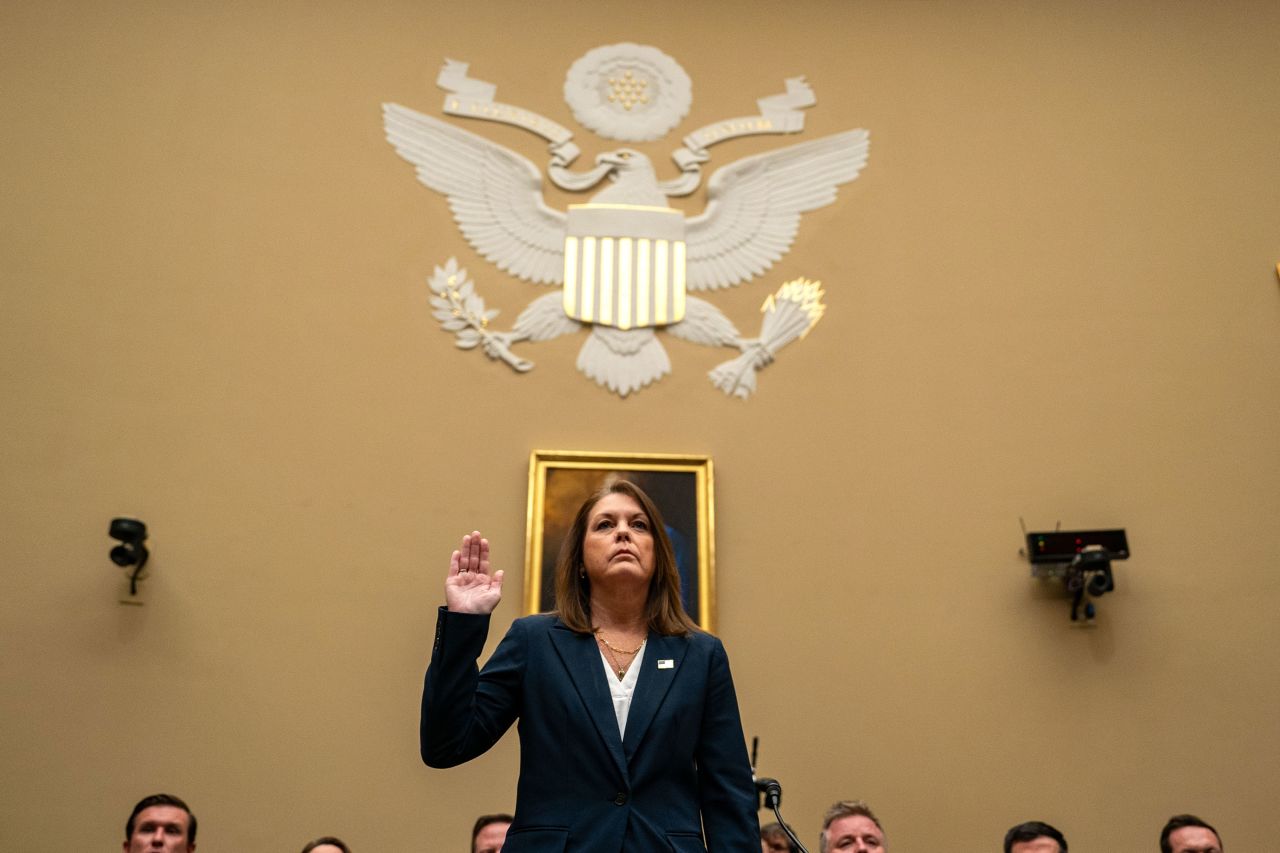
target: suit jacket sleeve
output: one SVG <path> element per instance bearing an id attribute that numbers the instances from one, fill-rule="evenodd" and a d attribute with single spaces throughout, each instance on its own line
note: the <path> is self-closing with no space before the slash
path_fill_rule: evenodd
<path id="1" fill-rule="evenodd" d="M 515 622 L 481 673 L 476 665 L 487 636 L 490 619 L 488 615 L 453 613 L 440 607 L 431 659 L 425 676 L 420 723 L 420 746 L 422 759 L 429 766 L 440 768 L 456 766 L 484 753 L 502 736 L 520 714 L 526 648 L 519 622 Z"/>
<path id="2" fill-rule="evenodd" d="M 756 798 L 734 686 L 723 644 L 716 638 L 710 660 L 701 736 L 696 756 L 700 806 L 708 851 L 753 851 L 760 840 Z"/>

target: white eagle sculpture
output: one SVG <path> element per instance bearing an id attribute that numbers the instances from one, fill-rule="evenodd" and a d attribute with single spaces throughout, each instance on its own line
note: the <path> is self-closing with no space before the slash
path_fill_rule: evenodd
<path id="1" fill-rule="evenodd" d="M 868 159 L 868 132 L 859 128 L 738 160 L 712 173 L 704 213 L 683 218 L 683 257 L 673 254 L 669 264 L 679 285 L 680 312 L 666 321 L 581 315 L 576 319 L 566 310 L 573 297 L 556 293 L 536 299 L 522 313 L 510 333 L 488 333 L 487 350 L 521 340 L 547 340 L 590 325 L 590 333 L 578 357 L 577 368 L 598 383 L 625 397 L 669 372 L 671 363 L 654 329 L 703 345 L 756 349 L 756 367 L 772 358 L 758 340 L 745 340 L 719 309 L 702 299 L 684 295 L 684 290 L 707 291 L 739 284 L 764 273 L 791 248 L 803 213 L 833 203 L 839 186 L 855 179 Z M 543 199 L 543 174 L 525 157 L 471 132 L 398 104 L 383 104 L 386 137 L 400 156 L 415 166 L 419 182 L 446 197 L 461 232 L 474 249 L 505 272 L 534 283 L 564 285 L 566 277 L 566 243 L 572 214 L 550 208 Z M 624 211 L 662 211 L 675 216 L 648 156 L 623 147 L 597 156 L 596 180 L 607 176 L 610 182 L 590 199 L 587 208 Z M 754 375 L 748 388 L 724 388 L 745 398 L 754 388 Z M 533 365 L 503 356 L 518 371 Z"/>

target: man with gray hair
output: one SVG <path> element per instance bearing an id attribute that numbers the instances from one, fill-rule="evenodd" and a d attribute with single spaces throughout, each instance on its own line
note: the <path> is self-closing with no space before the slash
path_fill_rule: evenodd
<path id="1" fill-rule="evenodd" d="M 865 802 L 858 800 L 845 800 L 834 803 L 825 814 L 819 850 L 823 853 L 886 853 L 887 849 L 884 830 L 879 820 Z"/>

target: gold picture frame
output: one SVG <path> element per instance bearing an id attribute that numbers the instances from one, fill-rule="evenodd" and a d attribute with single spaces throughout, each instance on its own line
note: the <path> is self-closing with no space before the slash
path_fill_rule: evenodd
<path id="1" fill-rule="evenodd" d="M 711 457 L 694 455 L 533 450 L 530 457 L 528 506 L 526 527 L 525 614 L 532 614 L 554 609 L 554 566 L 563 539 L 581 503 L 613 476 L 632 480 L 652 498 L 661 512 L 675 551 L 686 609 L 703 630 L 714 631 L 715 615 L 714 525 L 713 471 Z"/>

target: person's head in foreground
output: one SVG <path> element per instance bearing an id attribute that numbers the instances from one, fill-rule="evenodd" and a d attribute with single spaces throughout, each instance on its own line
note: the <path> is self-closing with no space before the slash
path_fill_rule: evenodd
<path id="1" fill-rule="evenodd" d="M 302 849 L 301 853 L 352 853 L 347 845 L 341 840 L 332 836 L 326 836 L 316 839 L 310 842 Z"/>
<path id="2" fill-rule="evenodd" d="M 1223 849 L 1221 840 L 1215 828 L 1192 814 L 1184 814 L 1171 817 L 1162 830 L 1160 838 L 1160 846 L 1162 853 L 1222 853 Z"/>
<path id="3" fill-rule="evenodd" d="M 195 853 L 197 821 L 185 802 L 175 796 L 161 793 L 145 797 L 135 805 L 126 823 L 123 853 Z"/>
<path id="4" fill-rule="evenodd" d="M 1004 853 L 1068 853 L 1068 844 L 1062 833 L 1052 825 L 1039 821 L 1030 821 L 1011 827 L 1004 838 Z"/>
<path id="5" fill-rule="evenodd" d="M 514 818 L 508 814 L 490 814 L 479 817 L 473 826 L 471 848 L 472 853 L 499 853 L 503 847 L 508 829 Z"/>
<path id="6" fill-rule="evenodd" d="M 866 803 L 858 800 L 845 800 L 833 804 L 825 814 L 820 843 L 820 853 L 835 851 L 839 853 L 882 853 L 887 850 L 886 838 L 882 825 Z"/>

